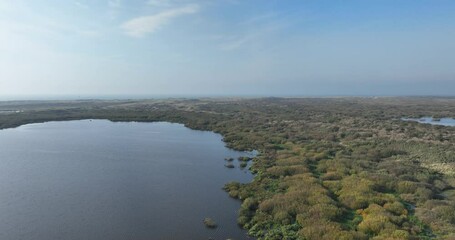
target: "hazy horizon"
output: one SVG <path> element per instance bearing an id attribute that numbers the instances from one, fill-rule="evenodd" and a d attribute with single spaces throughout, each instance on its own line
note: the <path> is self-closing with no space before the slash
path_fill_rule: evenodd
<path id="1" fill-rule="evenodd" d="M 94 1 L 84 0 L 62 1 L 53 0 L 35 1 L 20 0 L 14 1 L 0 0 L 0 99 L 73 99 L 117 97 L 147 98 L 178 97 L 306 97 L 329 96 L 455 96 L 455 2 L 446 0 L 437 1 L 415 0 L 332 1 L 328 2 L 314 0 L 296 1 L 185 0 L 102 0 Z"/>
<path id="2" fill-rule="evenodd" d="M 0 101 L 74 101 L 97 100 L 139 100 L 182 99 L 228 99 L 232 98 L 233 99 L 237 98 L 242 99 L 267 98 L 344 98 L 454 98 L 455 95 L 191 95 L 187 94 L 177 95 L 134 95 L 117 94 L 113 95 L 13 95 L 4 95 L 0 96 Z"/>

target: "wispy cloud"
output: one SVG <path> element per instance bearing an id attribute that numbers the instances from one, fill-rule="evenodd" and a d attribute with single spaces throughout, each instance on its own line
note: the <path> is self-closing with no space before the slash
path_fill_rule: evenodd
<path id="1" fill-rule="evenodd" d="M 37 14 L 31 6 L 25 5 L 18 1 L 8 5 L 8 9 L 4 9 L 5 15 L 11 17 L 0 18 L 0 32 L 8 31 L 24 38 L 31 39 L 28 41 L 39 41 L 43 42 L 60 39 L 61 40 L 66 37 L 70 36 L 73 37 L 95 37 L 99 36 L 98 28 L 90 24 L 86 24 L 85 22 L 81 22 L 75 23 L 63 18 L 51 17 L 44 14 Z M 78 5 L 78 1 L 70 2 L 70 3 L 75 4 L 81 8 L 85 9 L 86 5 Z M 25 18 L 17 16 L 28 16 Z M 1 0 L 0 1 L 0 7 L 1 5 Z"/>
<path id="2" fill-rule="evenodd" d="M 286 21 L 280 20 L 276 18 L 277 14 L 275 13 L 267 13 L 262 15 L 254 16 L 238 24 L 238 33 L 233 34 L 229 35 L 221 35 L 215 40 L 224 42 L 220 46 L 221 49 L 227 51 L 242 49 L 247 48 L 257 48 L 264 44 L 268 43 L 274 39 L 278 36 L 278 32 L 285 28 L 288 24 Z"/>
<path id="3" fill-rule="evenodd" d="M 121 1 L 119 0 L 109 0 L 108 2 L 108 6 L 111 8 L 119 8 L 121 5 Z"/>
<path id="4" fill-rule="evenodd" d="M 130 20 L 121 25 L 121 27 L 127 35 L 134 37 L 142 37 L 147 34 L 154 32 L 166 24 L 172 19 L 184 15 L 193 14 L 199 11 L 199 6 L 196 4 L 191 4 L 183 7 L 166 10 L 154 15 L 138 17 Z"/>
<path id="5" fill-rule="evenodd" d="M 79 1 L 75 1 L 73 2 L 74 4 L 75 5 L 80 8 L 87 9 L 90 7 L 86 4 Z"/>
<path id="6" fill-rule="evenodd" d="M 108 3 L 108 13 L 107 13 L 110 19 L 112 20 L 116 19 L 119 14 L 119 11 L 122 6 L 122 4 L 121 0 L 109 0 Z"/>
<path id="7" fill-rule="evenodd" d="M 147 3 L 148 5 L 157 6 L 169 6 L 171 5 L 171 1 L 169 0 L 148 0 Z"/>
<path id="8" fill-rule="evenodd" d="M 243 36 L 233 37 L 227 37 L 225 42 L 220 46 L 222 50 L 231 51 L 229 50 L 234 50 L 238 49 L 247 44 L 251 42 L 256 38 L 258 37 L 257 34 L 253 33 L 251 34 L 247 34 Z"/>

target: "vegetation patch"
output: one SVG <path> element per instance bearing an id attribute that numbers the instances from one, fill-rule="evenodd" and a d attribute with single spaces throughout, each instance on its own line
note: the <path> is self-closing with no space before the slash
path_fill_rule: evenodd
<path id="1" fill-rule="evenodd" d="M 455 229 L 455 179 L 452 167 L 455 163 L 455 128 L 402 121 L 403 117 L 419 118 L 423 116 L 446 117 L 455 117 L 455 98 L 325 98 L 321 99 L 263 98 L 259 99 L 176 99 L 168 100 L 65 102 L 38 102 L 0 103 L 0 109 L 22 109 L 20 113 L 1 115 L 0 128 L 14 127 L 28 123 L 80 119 L 108 119 L 114 121 L 139 121 L 143 122 L 166 121 L 181 123 L 193 129 L 208 130 L 220 133 L 228 147 L 243 151 L 255 149 L 259 151 L 250 168 L 255 175 L 254 181 L 244 184 L 232 182 L 223 187 L 231 197 L 242 200 L 237 223 L 258 239 L 377 239 L 449 239 L 454 237 Z M 226 167 L 235 167 L 229 157 L 226 161 Z M 252 159 L 241 158 L 240 165 Z"/>
<path id="2" fill-rule="evenodd" d="M 204 225 L 208 228 L 217 228 L 218 226 L 217 224 L 213 219 L 209 218 L 205 218 L 203 221 Z"/>
<path id="3" fill-rule="evenodd" d="M 224 166 L 227 168 L 235 168 L 234 164 L 229 162 L 230 163 L 226 163 Z"/>

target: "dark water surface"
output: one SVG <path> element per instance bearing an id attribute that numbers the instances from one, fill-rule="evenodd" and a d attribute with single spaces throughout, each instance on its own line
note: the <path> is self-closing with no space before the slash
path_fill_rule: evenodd
<path id="1" fill-rule="evenodd" d="M 249 182 L 253 179 L 249 171 L 238 169 L 238 162 L 234 160 L 235 170 L 224 167 L 224 157 L 246 156 L 248 154 L 227 149 L 217 133 L 190 130 L 179 124 L 163 123 L 114 123 L 103 120 L 84 121 L 52 122 L 41 124 L 32 124 L 0 131 L 0 239 L 28 240 L 71 239 L 99 240 L 132 239 L 207 239 L 211 236 L 215 239 L 246 239 L 246 233 L 236 225 L 236 220 L 240 202 L 230 198 L 221 188 L 229 181 Z M 219 228 L 212 230 L 206 228 L 201 221 L 206 217 L 211 217 L 219 224 Z"/>

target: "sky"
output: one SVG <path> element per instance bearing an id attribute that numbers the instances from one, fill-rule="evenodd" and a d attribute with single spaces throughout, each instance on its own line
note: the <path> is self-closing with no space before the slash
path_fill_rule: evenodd
<path id="1" fill-rule="evenodd" d="M 10 96 L 277 96 L 378 96 L 401 95 L 455 95 L 455 1 L 449 0 L 68 0 L 0 0 L 0 98 Z"/>

